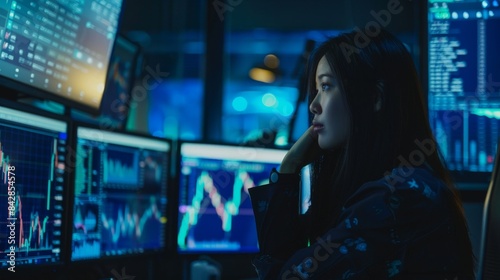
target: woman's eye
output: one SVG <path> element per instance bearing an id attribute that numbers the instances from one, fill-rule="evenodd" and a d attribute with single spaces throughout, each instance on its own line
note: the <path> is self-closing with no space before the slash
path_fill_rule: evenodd
<path id="1" fill-rule="evenodd" d="M 328 91 L 331 87 L 331 85 L 327 84 L 322 84 L 321 87 L 322 91 Z"/>

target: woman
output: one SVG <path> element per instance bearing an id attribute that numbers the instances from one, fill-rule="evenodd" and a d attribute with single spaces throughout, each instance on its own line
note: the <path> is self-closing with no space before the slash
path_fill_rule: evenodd
<path id="1" fill-rule="evenodd" d="M 356 45 L 354 32 L 331 38 L 320 46 L 310 59 L 309 74 L 310 110 L 313 124 L 292 147 L 283 160 L 279 172 L 275 170 L 271 173 L 270 184 L 250 189 L 259 238 L 260 254 L 253 262 L 261 279 L 474 279 L 474 258 L 461 202 L 446 170 L 441 161 L 428 121 L 422 92 L 411 56 L 402 43 L 383 29 L 362 47 Z M 306 164 L 311 164 L 311 205 L 305 216 L 300 215 L 298 210 L 299 172 Z"/>

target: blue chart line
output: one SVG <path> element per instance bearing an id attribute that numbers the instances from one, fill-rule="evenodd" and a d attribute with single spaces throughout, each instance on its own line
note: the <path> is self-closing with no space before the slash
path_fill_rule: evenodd
<path id="1" fill-rule="evenodd" d="M 74 215 L 74 220 L 73 224 L 75 229 L 82 232 L 86 234 L 90 232 L 95 232 L 97 229 L 97 205 L 93 205 L 93 207 L 86 205 L 86 207 L 81 206 L 77 207 L 76 211 Z M 86 208 L 88 209 L 81 209 Z"/>
<path id="2" fill-rule="evenodd" d="M 37 134 L 32 132 L 0 125 L 0 163 L 2 188 L 7 189 L 8 170 L 10 165 L 16 169 L 11 173 L 15 174 L 15 191 L 16 195 L 15 214 L 17 219 L 16 234 L 16 247 L 28 256 L 32 251 L 51 250 L 53 247 L 51 242 L 54 238 L 53 224 L 61 222 L 55 220 L 51 202 L 51 190 L 53 182 L 54 168 L 57 164 L 57 140 L 50 136 Z M 7 212 L 3 210 L 0 214 L 1 220 L 5 221 Z M 0 234 L 5 234 L 6 228 L 1 228 Z"/>
<path id="3" fill-rule="evenodd" d="M 245 213 L 240 213 L 240 208 L 242 201 L 241 197 L 243 192 L 248 193 L 248 189 L 255 186 L 254 180 L 250 176 L 248 172 L 241 170 L 235 174 L 232 192 L 232 199 L 227 199 L 223 198 L 220 193 L 221 186 L 216 186 L 208 171 L 202 171 L 196 181 L 195 195 L 192 197 L 191 205 L 183 206 L 180 212 L 184 213 L 178 231 L 178 246 L 182 248 L 187 248 L 186 239 L 190 229 L 198 223 L 199 216 L 201 212 L 206 211 L 207 205 L 203 206 L 202 202 L 206 197 L 210 200 L 210 204 L 215 210 L 216 215 L 220 218 L 223 232 L 232 232 L 233 216 L 242 215 Z M 254 213 L 250 211 L 250 216 Z"/>
<path id="4" fill-rule="evenodd" d="M 94 241 L 87 241 L 83 242 L 79 245 L 75 245 L 73 249 L 72 258 L 73 259 L 84 259 L 88 258 L 99 257 L 100 255 L 100 244 L 101 243 L 96 240 L 92 240 Z M 74 240 L 76 236 L 77 235 L 74 235 Z"/>
<path id="5" fill-rule="evenodd" d="M 19 248 L 21 248 L 28 252 L 32 249 L 51 249 L 47 228 L 47 224 L 50 223 L 48 215 L 42 219 L 37 211 L 30 213 L 30 221 L 26 223 L 23 221 L 22 210 L 22 203 L 21 198 L 17 195 L 16 211 L 16 215 L 18 219 L 19 223 Z M 26 234 L 26 229 L 28 229 L 30 233 Z M 27 225 L 27 228 L 25 229 L 24 225 Z"/>
<path id="6" fill-rule="evenodd" d="M 162 170 L 163 166 L 161 165 L 160 160 L 156 159 L 152 156 L 147 155 L 140 163 L 140 166 L 144 168 L 145 181 L 153 182 L 157 184 L 161 183 L 162 175 Z"/>
<path id="7" fill-rule="evenodd" d="M 130 206 L 134 203 L 121 202 L 123 203 L 108 203 L 109 209 L 108 213 L 112 212 L 112 215 L 101 213 L 101 224 L 105 232 L 107 237 L 103 236 L 103 241 L 107 239 L 118 248 L 135 248 L 139 244 L 148 243 L 155 243 L 159 246 L 162 230 L 160 223 L 164 223 L 154 197 L 150 197 L 148 201 L 142 200 L 146 209 L 143 211 L 138 211 L 136 206 Z M 155 240 L 145 240 L 144 235 L 157 238 Z M 156 221 L 156 224 L 149 224 L 150 221 Z"/>
<path id="8" fill-rule="evenodd" d="M 122 152 L 118 153 L 113 153 L 113 155 L 110 155 L 111 151 L 107 152 L 104 152 L 102 156 L 103 164 L 103 179 L 104 183 L 133 184 L 137 184 L 139 181 L 139 162 L 138 164 L 139 157 L 139 153 L 126 153 Z"/>

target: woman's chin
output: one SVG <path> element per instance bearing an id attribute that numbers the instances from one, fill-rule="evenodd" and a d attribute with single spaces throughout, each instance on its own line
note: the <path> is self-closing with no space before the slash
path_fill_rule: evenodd
<path id="1" fill-rule="evenodd" d="M 321 135 L 319 138 L 318 136 L 318 145 L 321 149 L 326 150 L 331 150 L 335 148 L 335 144 L 330 141 L 326 141 L 326 139 L 322 139 Z"/>
<path id="2" fill-rule="evenodd" d="M 319 135 L 318 138 L 318 145 L 321 149 L 325 150 L 329 150 L 332 151 L 336 149 L 341 148 L 344 144 L 345 146 L 344 142 L 340 142 L 340 143 L 334 139 L 326 139 L 326 137 L 321 137 L 321 135 Z"/>

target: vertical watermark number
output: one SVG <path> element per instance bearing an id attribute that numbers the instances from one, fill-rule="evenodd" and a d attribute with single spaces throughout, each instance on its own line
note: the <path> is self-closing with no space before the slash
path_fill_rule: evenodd
<path id="1" fill-rule="evenodd" d="M 16 207 L 16 202 L 15 179 L 15 166 L 8 165 L 6 172 L 7 174 L 8 188 L 7 186 L 8 208 L 7 226 L 9 230 L 8 239 L 7 243 L 10 245 L 7 255 L 7 262 L 9 265 L 8 270 L 15 273 L 15 255 L 16 223 L 17 218 L 15 217 Z"/>

